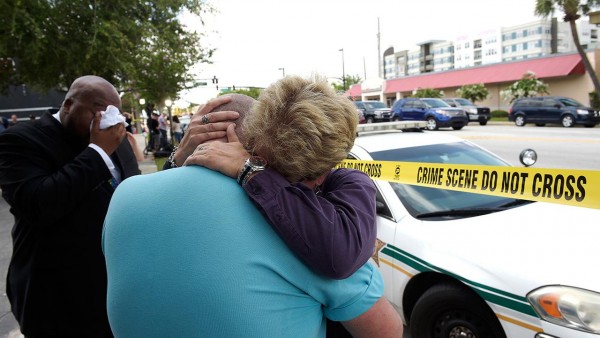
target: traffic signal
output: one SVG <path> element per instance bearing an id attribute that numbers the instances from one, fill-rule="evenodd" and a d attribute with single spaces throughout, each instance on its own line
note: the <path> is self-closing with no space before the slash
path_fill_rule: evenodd
<path id="1" fill-rule="evenodd" d="M 218 78 L 215 76 L 213 76 L 212 81 L 213 84 L 218 84 Z"/>

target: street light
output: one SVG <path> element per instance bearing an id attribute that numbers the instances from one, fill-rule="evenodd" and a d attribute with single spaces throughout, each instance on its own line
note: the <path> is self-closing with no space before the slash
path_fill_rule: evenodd
<path id="1" fill-rule="evenodd" d="M 145 108 L 146 101 L 144 98 L 140 98 L 139 101 L 139 103 L 141 107 L 141 111 L 139 115 L 140 119 L 142 119 L 142 122 L 145 126 L 146 121 L 144 108 Z M 142 127 L 139 123 L 139 121 L 135 121 L 136 125 L 136 129 L 143 132 L 144 129 Z"/>
<path id="2" fill-rule="evenodd" d="M 344 57 L 344 50 L 343 48 L 338 50 L 342 52 L 342 67 L 343 73 L 342 77 L 343 83 L 343 87 L 344 93 L 346 90 L 346 83 L 345 74 Z"/>
<path id="3" fill-rule="evenodd" d="M 173 103 L 172 100 L 168 99 L 165 100 L 165 105 L 167 108 L 169 118 L 170 126 L 170 133 L 171 137 L 170 142 L 172 146 L 174 146 L 173 129 L 173 123 L 172 118 L 171 107 Z"/>
<path id="4" fill-rule="evenodd" d="M 285 68 L 281 67 L 283 68 L 279 68 L 277 69 L 282 71 L 282 77 L 285 77 Z"/>

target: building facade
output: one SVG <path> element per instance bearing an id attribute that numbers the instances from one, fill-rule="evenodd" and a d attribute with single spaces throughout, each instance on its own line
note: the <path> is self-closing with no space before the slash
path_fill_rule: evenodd
<path id="1" fill-rule="evenodd" d="M 376 100 L 385 102 L 390 106 L 398 99 L 412 95 L 413 91 L 419 88 L 431 88 L 443 90 L 446 97 L 457 96 L 455 91 L 464 85 L 483 83 L 490 92 L 490 97 L 480 104 L 489 106 L 492 110 L 497 109 L 509 110 L 510 103 L 502 100 L 500 92 L 519 79 L 528 71 L 533 71 L 537 77 L 548 84 L 551 94 L 571 97 L 585 104 L 589 104 L 589 94 L 594 88 L 590 78 L 585 72 L 581 58 L 577 53 L 569 24 L 553 18 L 539 20 L 515 26 L 486 30 L 460 36 L 452 41 L 431 40 L 417 44 L 414 49 L 395 51 L 393 47 L 388 48 L 383 56 L 384 70 L 380 86 L 376 86 L 374 79 L 369 80 L 368 88 L 357 84 L 346 93 L 355 100 Z M 583 48 L 588 51 L 588 57 L 594 68 L 600 61 L 600 52 L 598 42 L 598 26 L 580 19 L 576 24 L 578 29 L 578 37 Z"/>

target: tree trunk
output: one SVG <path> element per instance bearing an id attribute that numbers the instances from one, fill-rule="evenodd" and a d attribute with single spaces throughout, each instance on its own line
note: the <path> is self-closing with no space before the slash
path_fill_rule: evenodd
<path id="1" fill-rule="evenodd" d="M 590 62 L 585 51 L 581 45 L 580 42 L 575 21 L 569 21 L 571 31 L 576 48 L 581 57 L 586 71 L 590 77 L 593 83 L 596 93 L 600 94 L 600 83 L 597 76 L 595 71 Z"/>

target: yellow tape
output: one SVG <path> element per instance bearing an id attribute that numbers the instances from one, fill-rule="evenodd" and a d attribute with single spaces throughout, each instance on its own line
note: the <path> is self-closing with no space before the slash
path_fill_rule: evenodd
<path id="1" fill-rule="evenodd" d="M 429 163 L 345 160 L 335 167 L 340 168 L 349 168 L 361 170 L 374 179 L 407 184 L 459 191 L 545 202 L 600 209 L 600 171 L 533 168 L 526 168 L 473 165 L 456 165 Z"/>

